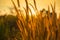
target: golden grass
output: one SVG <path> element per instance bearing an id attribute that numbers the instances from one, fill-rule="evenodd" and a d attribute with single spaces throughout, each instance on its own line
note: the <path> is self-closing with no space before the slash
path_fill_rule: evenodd
<path id="1" fill-rule="evenodd" d="M 56 33 L 57 29 L 56 31 L 56 25 L 58 29 L 57 23 L 56 19 L 57 20 L 56 14 L 57 15 L 55 12 L 55 2 L 54 4 L 54 8 L 51 3 L 52 13 L 52 17 L 49 16 L 51 16 L 50 13 L 50 9 L 48 5 L 48 12 L 43 18 L 42 15 L 43 12 L 41 10 L 40 13 L 37 9 L 36 2 L 37 1 L 33 0 L 35 7 L 35 9 L 34 8 L 32 4 L 27 4 L 29 3 L 27 2 L 29 1 L 25 0 L 26 4 L 26 8 L 23 7 L 25 11 L 26 17 L 26 19 L 22 18 L 25 17 L 21 15 L 21 11 L 20 14 L 13 0 L 11 0 L 17 13 L 17 19 L 18 17 L 17 22 L 18 27 L 21 32 L 22 40 L 51 40 L 49 39 L 53 40 L 58 39 L 56 37 Z M 34 10 L 35 10 L 36 9 L 38 14 L 37 16 L 36 14 L 36 18 L 34 17 L 30 8 L 29 9 L 29 5 L 31 5 Z M 17 3 L 18 7 L 20 7 L 19 0 L 17 0 L 18 4 Z M 29 10 L 31 14 L 31 19 L 28 17 L 30 17 L 29 14 Z"/>

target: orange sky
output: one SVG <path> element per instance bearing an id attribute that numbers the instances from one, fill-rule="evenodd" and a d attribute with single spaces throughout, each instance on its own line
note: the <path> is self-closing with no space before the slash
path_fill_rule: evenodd
<path id="1" fill-rule="evenodd" d="M 43 8 L 47 9 L 48 5 L 50 5 L 51 2 L 53 5 L 54 0 L 36 0 L 38 10 L 43 9 Z M 12 5 L 11 0 L 0 0 L 0 9 L 4 9 L 8 7 L 12 7 Z M 60 0 L 55 0 L 56 2 L 56 12 L 60 13 Z M 25 6 L 25 1 L 24 0 L 20 0 L 20 2 L 21 6 Z M 33 0 L 28 0 L 29 3 L 33 4 Z M 16 0 L 14 0 L 15 2 L 16 4 Z"/>

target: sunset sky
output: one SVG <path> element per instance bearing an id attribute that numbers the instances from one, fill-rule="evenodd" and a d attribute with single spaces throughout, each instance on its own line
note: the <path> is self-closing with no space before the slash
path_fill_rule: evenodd
<path id="1" fill-rule="evenodd" d="M 54 2 L 54 0 L 42 0 L 36 0 L 38 10 L 43 9 L 44 7 L 46 10 L 49 4 L 49 7 L 51 2 L 53 5 Z M 0 0 L 0 9 L 6 9 L 8 7 L 12 7 L 13 6 L 11 0 Z M 56 1 L 56 12 L 59 13 L 60 13 L 60 0 L 56 0 L 55 1 Z M 21 7 L 24 6 L 25 6 L 25 0 L 20 0 Z M 33 0 L 29 0 L 27 1 L 33 5 Z M 16 3 L 16 0 L 13 1 Z"/>

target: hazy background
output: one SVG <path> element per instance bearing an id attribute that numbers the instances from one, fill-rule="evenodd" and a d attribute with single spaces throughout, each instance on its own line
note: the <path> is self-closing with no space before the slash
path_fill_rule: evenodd
<path id="1" fill-rule="evenodd" d="M 38 10 L 43 9 L 43 8 L 47 9 L 48 5 L 50 5 L 51 2 L 53 5 L 54 1 L 55 0 L 43 0 L 36 0 Z M 12 7 L 13 6 L 11 0 L 0 0 L 0 9 L 6 9 L 8 7 Z M 56 0 L 55 1 L 56 1 L 56 11 L 59 15 L 60 11 L 60 0 Z M 21 7 L 24 6 L 25 8 L 25 0 L 20 0 Z M 33 4 L 33 0 L 28 0 L 29 3 Z M 13 1 L 16 3 L 16 0 Z"/>

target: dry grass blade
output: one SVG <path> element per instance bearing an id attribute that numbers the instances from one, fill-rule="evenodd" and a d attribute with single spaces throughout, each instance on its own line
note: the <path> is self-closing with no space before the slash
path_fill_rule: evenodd
<path id="1" fill-rule="evenodd" d="M 48 19 L 50 16 L 50 9 L 48 5 Z"/>
<path id="2" fill-rule="evenodd" d="M 48 5 L 48 16 L 50 25 L 52 25 L 52 21 L 50 17 L 51 17 L 50 13 L 50 9 Z"/>
<path id="3" fill-rule="evenodd" d="M 32 12 L 30 8 L 29 9 L 29 10 L 31 14 L 32 17 Z"/>
<path id="4" fill-rule="evenodd" d="M 52 13 L 53 16 L 51 17 L 55 18 L 56 17 L 55 8 L 56 5 L 54 1 L 54 8 L 51 3 Z"/>
<path id="5" fill-rule="evenodd" d="M 54 11 L 53 5 L 51 4 L 52 11 Z"/>
<path id="6" fill-rule="evenodd" d="M 35 9 L 31 3 L 28 4 L 34 9 L 35 12 Z"/>
<path id="7" fill-rule="evenodd" d="M 36 2 L 37 1 L 33 0 L 36 11 L 37 9 Z"/>
<path id="8" fill-rule="evenodd" d="M 20 7 L 20 3 L 19 0 L 17 0 L 18 7 Z"/>
<path id="9" fill-rule="evenodd" d="M 26 8 L 23 7 L 23 8 L 26 14 Z"/>
<path id="10" fill-rule="evenodd" d="M 50 13 L 50 9 L 48 5 L 48 13 Z"/>
<path id="11" fill-rule="evenodd" d="M 52 10 L 52 26 L 53 24 L 52 30 L 54 33 L 55 34 L 52 33 L 53 38 L 57 39 L 55 37 L 56 34 L 55 33 L 57 24 L 56 20 L 57 22 L 57 17 L 55 11 L 55 2 L 54 4 L 54 8 L 51 4 Z M 54 29 L 54 30 L 53 31 L 53 29 Z"/>
<path id="12" fill-rule="evenodd" d="M 24 7 L 24 9 L 26 13 L 26 20 L 28 24 L 29 15 L 28 12 L 28 4 L 27 0 L 25 0 L 26 4 L 26 10 Z"/>
<path id="13" fill-rule="evenodd" d="M 19 21 L 18 19 L 17 24 L 19 27 L 19 29 L 22 33 L 23 31 L 23 29 L 20 23 L 20 19 Z"/>
<path id="14" fill-rule="evenodd" d="M 19 14 L 18 10 L 13 0 L 11 0 L 14 6 L 15 10 L 17 13 L 18 16 Z"/>
<path id="15" fill-rule="evenodd" d="M 55 1 L 54 4 L 54 8 L 52 4 L 51 3 L 52 12 L 55 13 Z"/>
<path id="16" fill-rule="evenodd" d="M 27 0 L 25 0 L 26 4 L 26 9 L 28 13 L 28 4 Z"/>
<path id="17" fill-rule="evenodd" d="M 54 14 L 55 12 L 53 7 L 51 3 L 52 13 L 52 23 L 54 20 Z"/>
<path id="18" fill-rule="evenodd" d="M 28 12 L 29 14 L 28 9 L 28 2 L 29 1 L 25 0 L 26 4 L 26 20 L 28 24 L 29 15 Z"/>
<path id="19" fill-rule="evenodd" d="M 29 10 L 31 14 L 31 19 L 33 22 L 33 14 L 30 8 L 29 9 Z"/>

